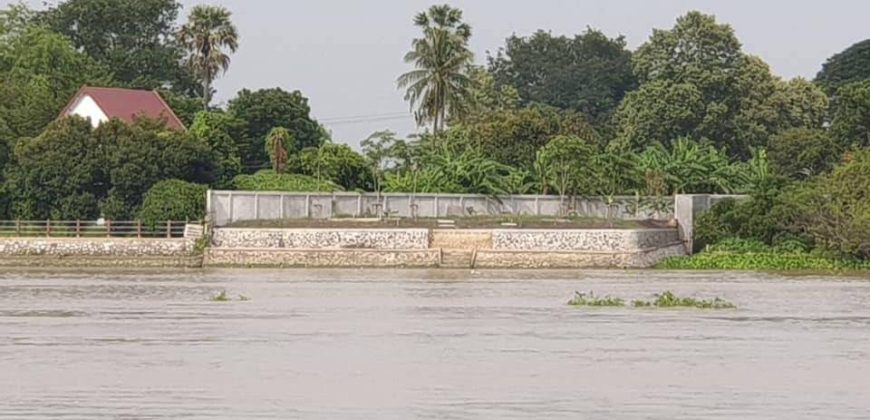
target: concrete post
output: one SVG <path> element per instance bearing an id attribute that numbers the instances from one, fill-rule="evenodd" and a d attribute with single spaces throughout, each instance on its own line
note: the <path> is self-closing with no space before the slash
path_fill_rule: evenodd
<path id="1" fill-rule="evenodd" d="M 709 209 L 710 205 L 710 195 L 702 194 L 696 195 L 675 195 L 675 209 L 674 214 L 678 225 L 680 237 L 686 246 L 686 250 L 690 255 L 700 251 L 700 246 L 694 242 L 694 223 L 698 216 Z"/>

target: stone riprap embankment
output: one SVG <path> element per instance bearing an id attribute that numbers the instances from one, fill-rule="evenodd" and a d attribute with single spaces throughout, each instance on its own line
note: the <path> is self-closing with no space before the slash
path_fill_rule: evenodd
<path id="1" fill-rule="evenodd" d="M 47 266 L 70 267 L 194 267 L 201 266 L 201 257 L 195 255 L 195 241 L 191 239 L 138 239 L 116 238 L 2 238 L 0 242 L 0 266 Z"/>
<path id="2" fill-rule="evenodd" d="M 212 242 L 216 248 L 255 248 L 278 249 L 361 249 L 420 250 L 429 248 L 429 229 L 243 229 L 222 228 L 214 230 Z"/>
<path id="3" fill-rule="evenodd" d="M 498 250 L 529 251 L 582 251 L 605 252 L 632 252 L 676 244 L 680 242 L 678 232 L 674 229 L 593 230 L 514 230 L 492 230 L 493 249 Z"/>
<path id="4" fill-rule="evenodd" d="M 686 254 L 676 229 L 603 230 L 534 230 L 512 229 L 477 230 L 375 229 L 219 229 L 214 230 L 212 247 L 206 253 L 205 264 L 220 266 L 331 267 L 414 267 L 455 266 L 457 260 L 469 268 L 574 268 L 597 267 L 641 268 L 653 266 L 663 258 Z M 451 260 L 445 262 L 445 255 Z"/>

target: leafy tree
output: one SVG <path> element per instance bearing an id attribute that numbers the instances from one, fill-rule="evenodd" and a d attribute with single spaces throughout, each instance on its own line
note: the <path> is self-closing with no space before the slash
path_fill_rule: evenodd
<path id="1" fill-rule="evenodd" d="M 325 137 L 320 125 L 310 115 L 310 109 L 307 98 L 299 91 L 288 92 L 278 88 L 253 91 L 243 90 L 229 102 L 228 111 L 246 123 L 247 127 L 240 148 L 243 165 L 246 170 L 263 168 L 270 163 L 265 148 L 265 138 L 273 127 L 285 127 L 294 139 L 294 148 L 287 152 L 291 154 L 297 153 L 304 148 L 320 146 Z"/>
<path id="2" fill-rule="evenodd" d="M 524 104 L 539 103 L 582 113 L 597 121 L 602 119 L 613 111 L 626 93 L 634 89 L 636 82 L 631 65 L 631 53 L 627 50 L 624 37 L 610 39 L 600 31 L 589 29 L 575 37 L 555 36 L 547 32 L 539 31 L 529 37 L 512 36 L 506 40 L 506 46 L 494 57 L 489 57 L 489 67 L 499 84 L 516 87 Z"/>
<path id="3" fill-rule="evenodd" d="M 290 133 L 284 127 L 276 127 L 271 130 L 267 136 L 266 143 L 266 150 L 269 156 L 273 169 L 277 173 L 282 173 L 286 171 L 289 158 L 288 150 L 293 150 L 295 141 Z"/>
<path id="4" fill-rule="evenodd" d="M 161 222 L 172 221 L 199 221 L 205 218 L 207 185 L 191 183 L 174 179 L 159 181 L 151 187 L 144 196 L 141 208 L 137 214 L 137 218 L 142 221 L 145 225 L 153 227 L 158 226 Z"/>
<path id="5" fill-rule="evenodd" d="M 536 152 L 554 137 L 560 135 L 578 136 L 588 142 L 597 143 L 598 137 L 595 130 L 582 115 L 568 111 L 560 111 L 550 107 L 535 106 L 528 108 L 490 113 L 484 118 L 468 122 L 461 127 L 455 127 L 460 130 L 467 130 L 467 137 L 471 143 L 493 159 L 506 165 L 530 169 L 534 162 Z"/>
<path id="6" fill-rule="evenodd" d="M 198 140 L 208 145 L 212 153 L 217 172 L 214 186 L 218 188 L 231 188 L 234 179 L 242 170 L 238 147 L 232 135 L 241 131 L 243 123 L 230 114 L 223 112 L 199 112 L 190 128 L 190 133 Z"/>
<path id="7" fill-rule="evenodd" d="M 407 141 L 396 138 L 396 133 L 389 131 L 380 131 L 372 134 L 366 139 L 361 142 L 362 152 L 372 172 L 372 176 L 374 183 L 375 191 L 380 193 L 382 189 L 385 175 L 388 172 L 395 171 L 410 166 L 411 155 Z"/>
<path id="8" fill-rule="evenodd" d="M 835 143 L 828 132 L 818 129 L 809 129 L 799 128 L 785 131 L 771 138 L 768 149 L 769 156 L 774 170 L 781 175 L 793 179 L 800 179 L 809 178 L 829 171 L 840 159 L 843 148 Z"/>
<path id="9" fill-rule="evenodd" d="M 465 105 L 461 113 L 455 113 L 450 116 L 449 124 L 468 123 L 485 119 L 491 114 L 506 111 L 517 110 L 520 106 L 520 100 L 518 92 L 513 86 L 497 84 L 495 77 L 483 67 L 473 65 L 468 67 L 467 71 L 470 82 L 468 89 L 468 96 L 465 101 Z"/>
<path id="10" fill-rule="evenodd" d="M 831 131 L 833 138 L 841 148 L 847 148 L 851 145 L 864 146 L 870 146 L 870 80 L 844 85 L 839 90 L 833 107 Z"/>
<path id="11" fill-rule="evenodd" d="M 668 194 L 713 193 L 730 193 L 741 192 L 752 180 L 745 166 L 731 162 L 725 153 L 709 144 L 700 143 L 687 138 L 680 138 L 669 147 L 658 144 L 648 148 L 638 155 L 637 171 L 647 177 L 655 174 L 661 177 L 667 186 Z"/>
<path id="12" fill-rule="evenodd" d="M 99 145 L 104 154 L 102 165 L 108 176 L 108 193 L 102 206 L 103 214 L 109 218 L 119 220 L 133 218 L 142 202 L 143 196 L 155 183 L 166 179 L 175 179 L 203 184 L 215 183 L 216 175 L 221 170 L 213 152 L 206 143 L 195 138 L 189 134 L 166 129 L 158 121 L 140 120 L 133 124 L 126 124 L 116 119 L 100 126 L 93 131 L 94 142 Z"/>
<path id="13" fill-rule="evenodd" d="M 16 218 L 31 220 L 58 219 L 70 220 L 96 218 L 99 214 L 98 200 L 105 196 L 108 189 L 108 178 L 99 145 L 92 134 L 92 126 L 87 120 L 77 117 L 60 120 L 52 124 L 40 136 L 18 142 L 14 151 L 14 162 L 6 168 L 6 191 L 12 203 L 11 215 Z"/>
<path id="14" fill-rule="evenodd" d="M 465 71 L 473 59 L 473 55 L 467 45 L 472 32 L 470 26 L 462 22 L 462 11 L 446 5 L 436 5 L 414 17 L 414 24 L 422 30 L 424 36 L 413 40 L 411 51 L 406 54 L 404 61 L 414 66 L 414 70 L 400 76 L 397 81 L 399 88 L 406 89 L 405 99 L 410 102 L 412 108 L 417 107 L 415 115 L 419 125 L 432 123 L 434 132 L 442 131 L 448 118 L 457 113 L 461 113 L 468 95 L 468 89 L 471 82 Z"/>
<path id="15" fill-rule="evenodd" d="M 305 148 L 299 154 L 297 166 L 300 173 L 314 177 L 318 180 L 328 180 L 337 184 L 348 190 L 364 190 L 372 187 L 371 171 L 364 157 L 354 151 L 348 146 L 344 144 L 326 143 L 318 148 Z"/>
<path id="16" fill-rule="evenodd" d="M 0 118 L 15 138 L 36 136 L 52 121 L 56 119 L 62 108 L 83 84 L 105 84 L 109 82 L 108 72 L 86 55 L 75 50 L 67 39 L 45 28 L 37 26 L 26 26 L 16 35 L 11 36 L 0 50 L 3 54 L 0 60 Z"/>
<path id="17" fill-rule="evenodd" d="M 870 78 L 870 39 L 857 43 L 838 53 L 829 58 L 823 65 L 822 69 L 817 75 L 815 81 L 830 95 L 835 95 L 841 86 L 857 82 L 861 82 Z"/>
<path id="18" fill-rule="evenodd" d="M 173 92 L 169 90 L 161 89 L 160 88 L 159 93 L 176 115 L 183 122 L 186 127 L 190 127 L 193 123 L 197 113 L 202 112 L 202 103 L 200 99 L 195 98 Z"/>
<path id="19" fill-rule="evenodd" d="M 410 145 L 410 164 L 397 171 L 388 172 L 385 177 L 385 191 L 394 192 L 416 192 L 469 193 L 492 195 L 502 195 L 510 192 L 516 185 L 516 174 L 514 169 L 492 159 L 478 148 L 469 147 L 468 131 L 453 128 L 437 135 L 424 135 L 417 141 Z"/>
<path id="20" fill-rule="evenodd" d="M 754 148 L 764 147 L 771 135 L 793 127 L 820 128 L 826 111 L 827 102 L 822 91 L 802 79 L 785 82 L 773 76 L 768 66 L 759 58 L 746 55 L 741 51 L 741 46 L 730 26 L 717 23 L 714 17 L 696 12 L 678 18 L 676 25 L 671 30 L 655 30 L 649 41 L 640 47 L 633 57 L 634 69 L 641 83 L 639 91 L 628 95 L 618 111 L 615 118 L 619 140 L 624 144 L 639 150 L 654 142 L 668 143 L 681 136 L 710 140 L 718 147 L 725 147 L 731 156 L 747 159 Z"/>
<path id="21" fill-rule="evenodd" d="M 642 85 L 640 89 L 627 95 L 614 118 L 618 127 L 617 137 L 622 144 L 637 151 L 658 143 L 668 145 L 678 138 L 693 134 L 703 120 L 705 106 L 702 94 L 693 84 L 678 84 L 668 81 L 659 80 Z"/>
<path id="22" fill-rule="evenodd" d="M 849 152 L 843 164 L 836 166 L 832 172 L 821 176 L 797 191 L 793 202 L 798 203 L 800 210 L 800 215 L 794 225 L 819 244 L 842 255 L 848 255 L 870 259 L 870 191 L 867 187 L 870 183 L 870 147 Z"/>
<path id="23" fill-rule="evenodd" d="M 76 49 L 85 53 L 105 67 L 111 69 L 115 79 L 127 86 L 139 88 L 171 88 L 175 91 L 192 94 L 195 83 L 189 70 L 180 64 L 184 52 L 175 40 L 175 23 L 182 5 L 175 0 L 67 0 L 41 13 L 38 20 L 45 23 L 54 31 L 67 37 Z"/>
<path id="24" fill-rule="evenodd" d="M 340 191 L 341 187 L 331 182 L 316 179 L 310 176 L 298 174 L 278 173 L 271 170 L 261 170 L 254 174 L 248 175 L 240 175 L 236 177 L 235 182 L 236 189 L 248 191 L 274 191 L 297 192 L 325 192 Z"/>
<path id="25" fill-rule="evenodd" d="M 588 188 L 591 179 L 590 162 L 596 152 L 596 145 L 575 136 L 563 136 L 555 136 L 538 152 L 535 165 L 540 171 L 539 176 L 547 186 L 559 193 L 561 201 L 564 207 L 566 196 L 571 196 L 589 192 Z"/>
<path id="26" fill-rule="evenodd" d="M 226 8 L 215 6 L 200 5 L 193 8 L 188 21 L 178 32 L 178 39 L 188 52 L 188 63 L 196 78 L 200 81 L 202 88 L 203 109 L 208 110 L 213 93 L 212 84 L 219 74 L 228 70 L 231 60 L 225 49 L 234 54 L 238 48 L 239 36 L 236 28 L 231 21 L 231 14 Z"/>
<path id="27" fill-rule="evenodd" d="M 608 219 L 615 204 L 615 195 L 627 193 L 637 186 L 638 182 L 637 175 L 637 157 L 631 150 L 614 145 L 609 145 L 598 150 L 588 163 L 589 168 L 584 187 L 586 194 L 595 195 L 605 198 L 610 206 L 608 210 Z"/>

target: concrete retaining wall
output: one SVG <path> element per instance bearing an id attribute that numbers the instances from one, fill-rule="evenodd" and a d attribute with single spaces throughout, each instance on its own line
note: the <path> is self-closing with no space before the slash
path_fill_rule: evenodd
<path id="1" fill-rule="evenodd" d="M 5 267 L 123 267 L 127 268 L 152 267 L 201 267 L 202 257 L 194 255 L 195 241 L 191 239 L 136 239 L 114 238 L 0 238 L 0 266 Z"/>
<path id="2" fill-rule="evenodd" d="M 493 230 L 493 249 L 498 250 L 531 251 L 584 251 L 607 252 L 630 252 L 652 248 L 668 246 L 680 243 L 678 232 L 673 229 L 639 229 L 635 230 Z"/>
<path id="3" fill-rule="evenodd" d="M 606 230 L 524 230 L 520 229 L 476 230 L 438 230 L 416 229 L 243 229 L 215 228 L 214 233 L 214 245 L 207 252 L 204 264 L 218 266 L 318 267 L 435 267 L 444 264 L 442 250 L 463 250 L 474 256 L 468 263 L 468 268 L 569 268 L 602 267 L 637 268 L 653 266 L 663 258 L 686 254 L 676 229 Z"/>
<path id="4" fill-rule="evenodd" d="M 284 249 L 397 249 L 405 250 L 429 248 L 429 229 L 250 229 L 218 228 L 214 230 L 212 243 L 215 248 L 251 248 Z"/>
<path id="5" fill-rule="evenodd" d="M 633 252 L 583 252 L 561 251 L 524 251 L 486 250 L 478 251 L 474 260 L 474 268 L 481 268 L 502 269 L 506 268 L 527 269 L 586 268 L 646 268 L 653 267 L 667 257 L 685 256 L 685 250 L 683 244 L 677 244 L 665 247 Z"/>
<path id="6" fill-rule="evenodd" d="M 242 249 L 212 248 L 207 251 L 204 263 L 209 266 L 262 267 L 417 267 L 437 267 L 440 263 L 441 252 L 437 249 L 411 250 L 376 250 L 354 249 L 334 250 L 312 249 L 307 250 L 299 249 L 295 250 L 285 249 Z"/>
<path id="7" fill-rule="evenodd" d="M 0 239 L 0 257 L 41 256 L 50 256 L 65 257 L 76 256 L 99 257 L 157 257 L 166 256 L 170 257 L 185 256 L 192 254 L 194 250 L 194 241 L 189 239 L 136 239 L 114 238 L 13 238 L 9 239 Z"/>

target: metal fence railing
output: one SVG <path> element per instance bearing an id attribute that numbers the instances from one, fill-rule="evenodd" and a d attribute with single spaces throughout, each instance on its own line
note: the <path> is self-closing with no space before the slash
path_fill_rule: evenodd
<path id="1" fill-rule="evenodd" d="M 78 220 L 74 221 L 40 220 L 42 221 L 22 220 L 0 220 L 0 237 L 38 237 L 61 238 L 184 238 L 187 221 L 168 221 L 153 223 L 144 223 L 140 221 L 115 221 L 111 220 L 91 221 Z"/>

